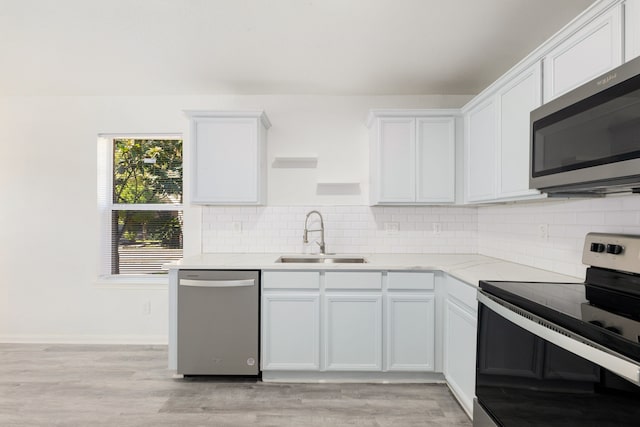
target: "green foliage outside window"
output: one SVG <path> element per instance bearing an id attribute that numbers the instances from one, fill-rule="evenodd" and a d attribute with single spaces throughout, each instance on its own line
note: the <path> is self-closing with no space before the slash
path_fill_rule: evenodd
<path id="1" fill-rule="evenodd" d="M 181 204 L 183 183 L 182 152 L 182 141 L 173 139 L 114 139 L 113 180 L 113 204 L 130 205 L 130 207 L 113 211 L 113 249 L 112 273 L 119 274 L 123 251 L 130 248 L 182 249 L 182 213 L 175 210 L 136 210 L 137 204 Z"/>

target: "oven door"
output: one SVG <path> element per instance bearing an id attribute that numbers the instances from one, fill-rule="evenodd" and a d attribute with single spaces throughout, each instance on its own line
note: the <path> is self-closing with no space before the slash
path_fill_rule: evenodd
<path id="1" fill-rule="evenodd" d="M 619 427 L 640 425 L 640 367 L 637 363 L 587 343 L 560 327 L 550 325 L 530 313 L 517 309 L 518 313 L 510 310 L 508 306 L 480 292 L 476 378 L 476 400 L 474 410 L 474 426 L 547 426 L 590 426 L 599 427 L 614 426 Z"/>

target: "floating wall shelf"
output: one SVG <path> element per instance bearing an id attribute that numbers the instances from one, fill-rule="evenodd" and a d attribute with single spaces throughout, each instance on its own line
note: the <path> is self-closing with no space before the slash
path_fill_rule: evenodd
<path id="1" fill-rule="evenodd" d="M 336 182 L 332 181 L 330 182 L 317 182 L 317 188 L 316 193 L 319 195 L 356 195 L 361 193 L 360 182 Z"/>
<path id="2" fill-rule="evenodd" d="M 275 157 L 272 164 L 272 168 L 317 168 L 318 158 L 314 156 L 307 156 L 303 157 L 302 156 L 298 157 Z"/>

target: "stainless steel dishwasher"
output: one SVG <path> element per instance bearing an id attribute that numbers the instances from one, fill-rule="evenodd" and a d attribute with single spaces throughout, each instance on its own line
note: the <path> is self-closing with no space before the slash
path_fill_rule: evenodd
<path id="1" fill-rule="evenodd" d="M 184 375 L 222 375 L 259 376 L 259 271 L 184 270 L 178 272 L 177 323 L 177 373 Z"/>

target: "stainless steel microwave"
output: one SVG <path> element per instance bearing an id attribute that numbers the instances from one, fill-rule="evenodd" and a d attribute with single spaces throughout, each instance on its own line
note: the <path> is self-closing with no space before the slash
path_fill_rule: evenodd
<path id="1" fill-rule="evenodd" d="M 640 192 L 640 58 L 637 58 L 555 99 L 531 112 L 530 131 L 530 188 L 538 189 L 551 195 L 602 195 L 610 193 Z"/>

